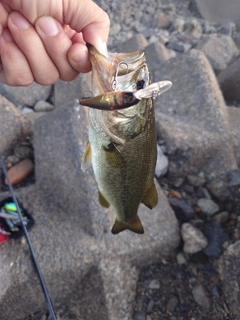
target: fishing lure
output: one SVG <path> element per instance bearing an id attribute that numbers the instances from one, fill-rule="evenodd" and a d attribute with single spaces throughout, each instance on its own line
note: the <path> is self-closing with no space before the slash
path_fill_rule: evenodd
<path id="1" fill-rule="evenodd" d="M 134 92 L 120 91 L 115 91 L 102 94 L 95 97 L 78 100 L 81 105 L 82 105 L 96 109 L 108 111 L 125 109 L 135 105 L 142 99 L 152 98 L 155 99 L 159 95 L 168 90 L 173 84 L 169 81 L 160 81 L 151 84 L 142 89 L 138 90 Z"/>

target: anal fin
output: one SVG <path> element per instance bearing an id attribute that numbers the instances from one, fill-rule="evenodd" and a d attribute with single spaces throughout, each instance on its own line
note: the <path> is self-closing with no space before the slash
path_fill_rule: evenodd
<path id="1" fill-rule="evenodd" d="M 151 187 L 149 189 L 147 194 L 143 200 L 142 199 L 142 203 L 148 207 L 150 209 L 154 208 L 157 205 L 158 201 L 158 195 L 155 184 L 153 183 Z"/>
<path id="2" fill-rule="evenodd" d="M 137 214 L 132 221 L 128 223 L 126 222 L 122 222 L 116 219 L 116 220 L 113 226 L 111 231 L 114 235 L 119 233 L 125 230 L 129 230 L 135 233 L 139 234 L 143 234 L 144 232 L 143 226 L 142 226 L 140 218 L 139 218 Z"/>

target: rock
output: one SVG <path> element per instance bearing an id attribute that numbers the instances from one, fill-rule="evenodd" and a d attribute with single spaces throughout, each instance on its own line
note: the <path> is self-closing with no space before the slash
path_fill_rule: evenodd
<path id="1" fill-rule="evenodd" d="M 153 312 L 152 311 L 155 303 L 154 300 L 150 300 L 147 306 L 147 313 Z"/>
<path id="2" fill-rule="evenodd" d="M 176 178 L 178 179 L 174 179 L 172 182 L 172 185 L 177 188 L 181 187 L 183 184 L 185 179 L 183 178 Z"/>
<path id="3" fill-rule="evenodd" d="M 229 0 L 226 4 L 226 0 L 196 0 L 196 3 L 199 10 L 202 16 L 207 20 L 214 22 L 221 23 L 221 24 L 226 23 L 230 21 L 233 21 L 237 23 L 240 23 L 239 12 L 239 4 L 238 0 Z"/>
<path id="4" fill-rule="evenodd" d="M 133 52 L 141 49 L 148 46 L 148 42 L 145 37 L 141 34 L 136 34 L 136 35 L 122 43 L 117 49 L 117 52 Z"/>
<path id="5" fill-rule="evenodd" d="M 238 168 L 237 170 L 233 170 L 233 171 L 229 173 L 230 178 L 229 187 L 233 187 L 238 186 L 240 185 L 240 171 Z"/>
<path id="6" fill-rule="evenodd" d="M 182 199 L 182 197 L 181 193 L 177 190 L 171 189 L 169 192 L 169 197 L 172 198 Z"/>
<path id="7" fill-rule="evenodd" d="M 160 12 L 157 12 L 155 19 L 154 27 L 161 29 L 168 29 L 171 25 L 172 21 L 170 17 L 166 15 L 163 11 L 158 11 Z"/>
<path id="8" fill-rule="evenodd" d="M 207 246 L 208 243 L 207 240 L 200 230 L 199 230 L 193 226 L 189 223 L 183 223 L 182 227 L 181 228 L 181 234 L 184 242 L 184 246 L 183 248 L 184 252 L 189 253 L 195 253 L 200 251 Z"/>
<path id="9" fill-rule="evenodd" d="M 34 106 L 34 111 L 37 112 L 45 112 L 52 111 L 55 107 L 51 104 L 48 102 L 44 100 L 39 100 Z"/>
<path id="10" fill-rule="evenodd" d="M 223 243 L 229 239 L 218 222 L 214 221 L 213 221 L 205 225 L 203 232 L 208 241 L 208 245 L 206 247 L 203 251 L 206 255 L 214 258 L 218 258 L 222 253 L 223 249 Z"/>
<path id="11" fill-rule="evenodd" d="M 7 169 L 8 169 L 19 162 L 20 160 L 17 156 L 13 155 L 11 155 L 5 158 L 5 165 Z"/>
<path id="12" fill-rule="evenodd" d="M 210 300 L 206 294 L 205 288 L 204 288 L 202 284 L 196 284 L 192 290 L 192 292 L 195 302 L 199 305 L 205 310 L 209 310 L 211 306 L 211 304 Z"/>
<path id="13" fill-rule="evenodd" d="M 220 223 L 224 223 L 228 221 L 229 217 L 229 213 L 226 211 L 224 211 L 219 213 L 215 215 L 214 215 L 213 219 L 219 223 L 222 224 Z"/>
<path id="14" fill-rule="evenodd" d="M 41 117 L 47 114 L 45 113 L 47 112 L 31 112 L 33 113 L 29 113 L 25 115 L 26 119 L 28 120 L 30 124 L 29 135 L 33 135 L 34 125 L 36 120 Z"/>
<path id="15" fill-rule="evenodd" d="M 184 20 L 182 17 L 178 17 L 173 21 L 173 25 L 171 29 L 174 28 L 172 29 L 180 33 L 183 32 L 184 28 L 185 21 Z"/>
<path id="16" fill-rule="evenodd" d="M 168 159 L 163 153 L 160 146 L 158 144 L 157 146 L 157 161 L 155 169 L 155 174 L 158 178 L 165 175 L 167 173 L 168 167 Z"/>
<path id="17" fill-rule="evenodd" d="M 18 159 L 19 162 L 20 160 L 28 158 L 33 156 L 33 152 L 31 147 L 28 145 L 21 144 L 17 145 L 14 149 L 14 154 Z"/>
<path id="18" fill-rule="evenodd" d="M 118 23 L 113 23 L 113 25 L 111 27 L 110 31 L 110 35 L 114 35 L 118 34 L 121 30 L 121 25 Z"/>
<path id="19" fill-rule="evenodd" d="M 238 165 L 239 168 L 240 166 L 240 129 L 239 131 L 240 125 L 240 108 L 232 107 L 228 107 L 229 128 L 232 138 L 232 143 L 234 152 Z"/>
<path id="20" fill-rule="evenodd" d="M 54 103 L 55 107 L 63 106 L 70 102 L 81 99 L 84 97 L 90 97 L 92 96 L 91 81 L 91 73 L 86 73 L 88 74 L 82 74 L 75 79 L 74 81 L 68 82 L 60 80 L 54 85 Z"/>
<path id="21" fill-rule="evenodd" d="M 199 176 L 193 175 L 188 175 L 187 178 L 188 181 L 192 186 L 197 187 L 202 187 L 206 182 L 207 181 L 203 178 Z"/>
<path id="22" fill-rule="evenodd" d="M 223 34 L 231 37 L 235 35 L 234 34 L 236 33 L 236 27 L 235 23 L 231 22 L 229 22 L 223 26 L 220 31 Z"/>
<path id="23" fill-rule="evenodd" d="M 139 213 L 146 233 L 140 236 L 127 231 L 117 236 L 112 235 L 110 230 L 115 219 L 115 213 L 112 208 L 107 209 L 99 206 L 97 186 L 91 169 L 82 171 L 81 164 L 87 138 L 87 122 L 85 110 L 76 103 L 72 103 L 64 107 L 59 107 L 36 121 L 34 133 L 35 165 L 36 184 L 30 188 L 20 189 L 17 195 L 26 209 L 33 213 L 36 223 L 30 234 L 39 263 L 43 267 L 44 277 L 53 302 L 59 305 L 67 305 L 73 313 L 78 312 L 73 318 L 78 319 L 132 319 L 134 305 L 139 266 L 147 266 L 149 262 L 156 263 L 173 252 L 179 244 L 179 234 L 178 223 L 166 199 L 158 185 L 159 203 L 152 211 L 140 204 Z M 40 310 L 46 310 L 44 298 L 30 259 L 28 250 L 21 250 L 21 243 L 10 243 L 0 247 L 0 263 L 1 267 L 0 278 L 0 309 L 1 319 L 16 320 L 24 319 L 31 314 Z"/>
<path id="24" fill-rule="evenodd" d="M 191 45 L 182 43 L 180 42 L 172 41 L 168 41 L 166 45 L 167 48 L 182 53 L 187 52 L 191 47 Z"/>
<path id="25" fill-rule="evenodd" d="M 173 313 L 177 306 L 179 302 L 177 298 L 177 297 L 174 296 L 172 297 L 168 300 L 166 307 L 166 310 L 171 313 Z"/>
<path id="26" fill-rule="evenodd" d="M 204 225 L 204 220 L 200 219 L 192 219 L 194 220 L 190 220 L 191 224 L 195 227 L 199 229 L 201 228 L 201 230 Z"/>
<path id="27" fill-rule="evenodd" d="M 197 202 L 197 204 L 203 213 L 204 213 L 209 216 L 210 216 L 214 215 L 218 210 L 219 212 L 219 207 L 215 202 L 210 199 L 200 198 Z"/>
<path id="28" fill-rule="evenodd" d="M 35 111 L 33 109 L 28 107 L 24 107 L 22 110 L 22 113 L 25 114 L 33 113 Z"/>
<path id="29" fill-rule="evenodd" d="M 152 279 L 148 285 L 149 290 L 150 289 L 155 289 L 153 290 L 160 289 L 160 284 L 158 280 L 157 279 L 153 279 L 153 281 Z"/>
<path id="30" fill-rule="evenodd" d="M 202 27 L 199 21 L 198 20 L 194 18 L 191 18 L 187 20 L 184 25 L 184 32 L 190 35 L 196 39 L 199 39 L 202 35 Z"/>
<path id="31" fill-rule="evenodd" d="M 1 113 L 0 130 L 1 134 L 0 145 L 0 155 L 6 156 L 11 149 L 19 142 L 24 139 L 29 134 L 31 126 L 27 118 L 23 115 L 21 111 L 15 107 L 12 103 L 2 96 L 0 94 L 0 105 Z"/>
<path id="32" fill-rule="evenodd" d="M 209 61 L 216 73 L 226 69 L 229 63 L 230 63 L 239 55 L 239 51 L 234 42 L 230 36 L 213 34 L 208 35 L 204 35 L 202 39 L 197 42 L 196 49 L 201 50 L 207 57 Z"/>
<path id="33" fill-rule="evenodd" d="M 154 75 L 155 79 L 162 80 L 169 80 L 173 82 L 172 88 L 155 100 L 156 122 L 157 133 L 159 137 L 165 141 L 167 148 L 166 154 L 169 160 L 169 167 L 168 174 L 171 179 L 184 178 L 188 175 L 192 174 L 196 175 L 202 171 L 211 191 L 214 190 L 219 198 L 226 197 L 229 179 L 228 171 L 237 169 L 237 165 L 232 145 L 232 137 L 229 131 L 228 118 L 228 112 L 214 74 L 205 56 L 200 51 L 192 50 L 188 53 L 180 56 L 174 59 L 170 59 L 163 64 L 160 71 L 156 70 Z"/>
<path id="34" fill-rule="evenodd" d="M 185 184 L 181 187 L 181 191 L 182 190 L 187 193 L 191 194 L 195 192 L 194 187 L 190 185 L 186 184 Z"/>
<path id="35" fill-rule="evenodd" d="M 218 264 L 218 268 L 220 276 L 222 283 L 222 288 L 223 294 L 230 312 L 231 319 L 238 319 L 240 313 L 239 296 L 240 289 L 239 278 L 240 253 L 240 240 L 229 246 L 219 260 Z"/>
<path id="36" fill-rule="evenodd" d="M 238 30 L 235 34 L 234 32 L 233 39 L 239 50 L 240 48 L 240 33 Z"/>
<path id="37" fill-rule="evenodd" d="M 180 265 L 188 263 L 187 262 L 185 258 L 184 253 L 180 252 L 179 252 L 176 257 L 177 261 L 177 263 Z"/>
<path id="38" fill-rule="evenodd" d="M 17 106 L 17 105 L 32 106 L 40 99 L 47 100 L 50 95 L 52 90 L 52 86 L 42 86 L 35 83 L 29 86 L 23 87 L 17 86 L 19 87 L 9 86 L 5 84 L 1 83 L 0 84 L 0 94 L 4 95 L 10 101 Z"/>
<path id="39" fill-rule="evenodd" d="M 240 102 L 240 94 L 239 90 L 240 82 L 240 76 L 238 71 L 240 67 L 240 57 L 239 57 L 224 70 L 223 71 L 219 73 L 217 78 L 222 91 L 225 99 L 229 103 L 236 101 Z"/>
<path id="40" fill-rule="evenodd" d="M 134 318 L 132 319 L 137 320 L 146 320 L 146 317 L 144 313 L 138 311 L 134 313 Z"/>
<path id="41" fill-rule="evenodd" d="M 10 181 L 13 185 L 18 183 L 25 179 L 27 177 L 33 172 L 34 168 L 33 162 L 29 159 L 27 159 L 20 161 L 20 162 L 12 167 L 8 170 L 8 174 Z M 4 182 L 6 185 L 8 184 L 6 179 L 5 178 Z"/>
<path id="42" fill-rule="evenodd" d="M 145 50 L 146 50 L 146 58 L 148 63 L 148 67 L 151 75 L 154 75 L 154 71 L 157 69 L 161 68 L 161 65 L 170 58 L 168 51 L 164 45 L 159 42 L 154 42 L 147 46 Z M 152 79 L 153 83 L 155 81 L 159 81 L 156 79 Z"/>
<path id="43" fill-rule="evenodd" d="M 183 222 L 187 222 L 194 218 L 195 214 L 195 212 L 194 210 L 188 203 L 181 199 L 173 198 L 168 198 L 170 204 L 178 220 L 182 221 Z"/>

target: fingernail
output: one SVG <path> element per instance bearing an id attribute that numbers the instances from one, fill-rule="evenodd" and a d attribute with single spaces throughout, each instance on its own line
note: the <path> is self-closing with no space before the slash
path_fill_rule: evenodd
<path id="1" fill-rule="evenodd" d="M 40 19 L 38 25 L 40 29 L 44 34 L 44 35 L 49 36 L 54 36 L 58 34 L 59 33 L 59 29 L 58 22 L 54 19 L 50 17 L 46 16 Z"/>
<path id="2" fill-rule="evenodd" d="M 30 27 L 30 24 L 28 20 L 23 17 L 20 13 L 16 12 L 15 12 L 10 15 L 10 18 L 15 26 L 19 29 L 23 29 L 24 30 Z"/>
<path id="3" fill-rule="evenodd" d="M 97 39 L 93 44 L 100 53 L 105 56 L 108 57 L 107 43 L 105 42 L 103 42 L 99 39 Z"/>
<path id="4" fill-rule="evenodd" d="M 105 56 L 108 57 L 107 43 L 106 42 L 102 42 L 104 43 L 101 43 L 99 49 L 100 49 L 99 52 Z"/>
<path id="5" fill-rule="evenodd" d="M 13 40 L 11 33 L 8 31 L 10 30 L 4 29 L 2 33 L 2 36 L 5 41 L 9 42 Z"/>

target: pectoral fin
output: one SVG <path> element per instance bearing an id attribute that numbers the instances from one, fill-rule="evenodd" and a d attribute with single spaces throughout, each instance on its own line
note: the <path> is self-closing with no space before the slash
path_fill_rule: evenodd
<path id="1" fill-rule="evenodd" d="M 106 162 L 111 166 L 115 168 L 123 167 L 124 165 L 124 160 L 122 156 L 120 151 L 119 150 L 115 145 L 114 143 L 110 143 L 107 147 L 103 146 L 103 148 L 106 152 Z"/>
<path id="2" fill-rule="evenodd" d="M 88 140 L 86 143 L 86 146 L 82 161 L 81 168 L 83 170 L 87 169 L 91 164 L 92 154 L 91 146 Z"/>
<path id="3" fill-rule="evenodd" d="M 144 204 L 150 209 L 154 208 L 157 205 L 158 201 L 158 196 L 155 184 L 153 183 L 144 199 L 142 201 L 143 205 Z"/>
<path id="4" fill-rule="evenodd" d="M 116 220 L 113 226 L 111 231 L 114 235 L 119 233 L 127 229 L 135 233 L 142 234 L 144 233 L 144 230 L 140 220 L 138 216 L 136 215 L 134 219 L 130 223 L 126 223 Z"/>
<path id="5" fill-rule="evenodd" d="M 99 189 L 99 201 L 102 206 L 108 208 L 110 205 L 106 199 L 105 198 L 100 191 Z"/>

